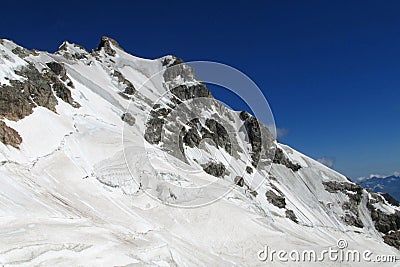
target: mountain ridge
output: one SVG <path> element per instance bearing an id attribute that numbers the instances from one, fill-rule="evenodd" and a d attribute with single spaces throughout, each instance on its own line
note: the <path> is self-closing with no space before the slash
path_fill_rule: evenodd
<path id="1" fill-rule="evenodd" d="M 320 249 L 335 245 L 338 237 L 345 238 L 353 248 L 373 248 L 375 253 L 400 254 L 394 247 L 399 248 L 400 208 L 391 204 L 379 194 L 367 191 L 337 172 L 275 140 L 267 128 L 250 114 L 234 112 L 218 104 L 204 84 L 196 79 L 194 69 L 175 56 L 166 56 L 155 60 L 141 59 L 128 54 L 111 38 L 103 37 L 98 48 L 89 52 L 81 46 L 64 42 L 56 53 L 27 50 L 7 40 L 0 40 L 0 112 L 2 116 L 0 154 L 0 173 L 4 180 L 0 203 L 3 207 L 0 222 L 6 234 L 0 236 L 0 262 L 4 264 L 20 263 L 40 265 L 91 262 L 98 256 L 102 264 L 183 265 L 207 264 L 260 265 L 256 252 L 267 242 L 276 249 Z M 202 116 L 193 118 L 181 112 L 189 110 Z M 195 105 L 198 98 L 203 99 L 207 105 Z"/>

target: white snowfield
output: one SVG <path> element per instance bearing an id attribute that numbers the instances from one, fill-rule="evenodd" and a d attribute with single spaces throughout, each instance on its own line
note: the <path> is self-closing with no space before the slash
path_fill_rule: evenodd
<path id="1" fill-rule="evenodd" d="M 345 239 L 349 249 L 362 251 L 369 250 L 375 255 L 394 255 L 399 258 L 400 252 L 383 242 L 382 234 L 376 231 L 365 203 L 369 197 L 366 191 L 359 210 L 363 228 L 346 225 L 341 219 L 345 212 L 341 205 L 348 200 L 347 194 L 326 192 L 322 181 L 348 182 L 347 178 L 285 145 L 277 144 L 292 162 L 300 164 L 302 168 L 295 172 L 283 165 L 273 164 L 270 174 L 261 169 L 243 176 L 245 180 L 252 178 L 263 182 L 254 197 L 246 188 L 234 185 L 233 180 L 238 170 L 247 166 L 244 160 L 232 159 L 228 167 L 230 174 L 222 180 L 203 172 L 184 173 L 169 163 L 179 160 L 165 154 L 157 146 L 143 149 L 146 118 L 154 103 L 164 92 L 163 79 L 155 79 L 141 87 L 151 76 L 165 69 L 161 59 L 150 60 L 134 57 L 110 42 L 116 56 L 109 56 L 102 48 L 96 57 L 76 45 L 65 42 L 62 49 L 53 54 L 42 52 L 22 58 L 13 53 L 14 43 L 4 40 L 0 47 L 0 84 L 9 84 L 7 79 L 23 79 L 13 71 L 31 62 L 40 72 L 50 60 L 63 63 L 75 87 L 71 90 L 73 99 L 82 106 L 76 109 L 58 98 L 57 113 L 37 106 L 32 114 L 18 121 L 3 120 L 18 132 L 23 140 L 19 149 L 0 143 L 0 266 L 287 266 L 400 266 L 399 263 L 391 263 L 331 261 L 327 258 L 322 262 L 282 262 L 277 258 L 260 261 L 260 252 L 266 245 L 272 250 L 299 251 L 314 250 L 318 253 L 330 248 L 337 248 L 337 240 Z M 285 217 L 285 209 L 272 205 L 265 196 L 266 192 L 275 188 L 282 192 L 286 202 L 286 208 L 292 210 L 297 218 L 297 223 Z M 131 102 L 119 94 L 124 89 L 112 73 L 118 71 L 138 89 Z M 194 208 L 181 208 L 163 204 L 160 200 L 183 206 L 194 205 L 224 192 L 229 188 L 233 188 L 225 196 L 212 204 Z M 135 119 L 135 124 L 130 126 L 120 119 L 128 107 Z M 195 186 L 189 193 L 169 186 L 175 183 Z M 385 202 L 378 207 L 390 214 L 400 209 Z M 221 160 L 226 156 L 223 151 L 213 151 L 215 147 L 206 145 L 210 155 L 214 153 Z M 189 159 L 196 170 L 196 149 L 188 150 Z M 86 55 L 80 59 L 66 58 L 65 53 Z M 195 187 L 215 181 L 212 185 L 201 189 Z M 159 201 L 149 195 L 157 195 Z"/>

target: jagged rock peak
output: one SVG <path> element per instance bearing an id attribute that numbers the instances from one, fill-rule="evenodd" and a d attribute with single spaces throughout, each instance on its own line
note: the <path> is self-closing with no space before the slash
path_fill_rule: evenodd
<path id="1" fill-rule="evenodd" d="M 109 37 L 105 36 L 103 36 L 99 45 L 98 46 L 97 51 L 99 51 L 102 49 L 104 49 L 105 53 L 110 54 L 108 55 L 114 56 L 116 52 L 113 50 L 111 45 L 121 50 L 123 50 L 120 46 L 117 41 Z"/>
<path id="2" fill-rule="evenodd" d="M 180 64 L 184 63 L 184 61 L 180 58 L 173 55 L 167 55 L 162 58 L 162 62 L 163 66 L 169 67 Z"/>

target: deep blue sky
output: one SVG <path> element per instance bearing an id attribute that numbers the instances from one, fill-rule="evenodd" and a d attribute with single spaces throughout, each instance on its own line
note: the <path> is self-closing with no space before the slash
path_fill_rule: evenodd
<path id="1" fill-rule="evenodd" d="M 274 113 L 277 126 L 286 130 L 286 135 L 281 137 L 281 141 L 315 158 L 327 157 L 334 159 L 334 168 L 353 178 L 374 173 L 390 174 L 400 169 L 400 1 L 339 0 L 331 1 L 318 0 L 296 1 L 225 1 L 169 1 L 128 1 L 124 2 L 114 1 L 101 2 L 67 1 L 56 2 L 52 1 L 12 1 L 2 2 L 2 16 L 0 22 L 1 38 L 11 39 L 22 46 L 42 50 L 55 51 L 64 39 L 80 44 L 89 49 L 96 47 L 102 34 L 116 39 L 125 50 L 140 57 L 154 58 L 169 54 L 177 55 L 185 60 L 212 60 L 228 64 L 241 70 L 253 79 L 264 92 Z M 214 92 L 216 96 L 228 102 L 235 102 L 228 96 Z"/>

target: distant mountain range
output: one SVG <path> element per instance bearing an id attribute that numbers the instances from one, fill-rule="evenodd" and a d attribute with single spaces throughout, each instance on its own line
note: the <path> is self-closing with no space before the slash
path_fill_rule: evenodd
<path id="1" fill-rule="evenodd" d="M 389 194 L 398 201 L 400 201 L 400 173 L 395 173 L 392 175 L 387 176 L 377 175 L 372 175 L 368 178 L 363 177 L 358 179 L 358 183 L 360 183 L 363 187 L 368 188 L 376 192 L 388 193 Z"/>

